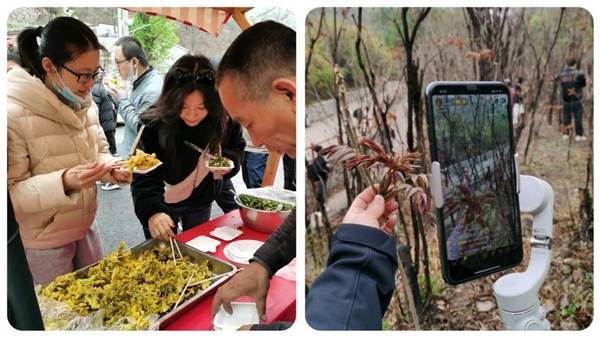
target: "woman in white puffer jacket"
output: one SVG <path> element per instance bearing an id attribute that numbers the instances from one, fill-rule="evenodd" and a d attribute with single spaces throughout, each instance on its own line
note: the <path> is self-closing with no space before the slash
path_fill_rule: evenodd
<path id="1" fill-rule="evenodd" d="M 103 256 L 99 238 L 91 228 L 96 212 L 96 181 L 128 182 L 132 179 L 130 173 L 112 167 L 119 159 L 110 154 L 108 144 L 99 123 L 97 108 L 91 98 L 90 92 L 96 78 L 102 74 L 102 69 L 99 65 L 101 45 L 92 30 L 80 21 L 67 17 L 58 17 L 43 27 L 26 29 L 19 34 L 18 43 L 23 69 L 12 69 L 7 76 L 8 150 L 8 187 L 34 283 L 45 284 L 58 276 L 98 261 Z"/>

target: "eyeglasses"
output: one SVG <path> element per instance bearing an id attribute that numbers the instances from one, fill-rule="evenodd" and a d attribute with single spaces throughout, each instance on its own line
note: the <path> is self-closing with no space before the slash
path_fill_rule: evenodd
<path id="1" fill-rule="evenodd" d="M 114 61 L 117 65 L 124 62 L 129 61 L 129 59 L 117 60 L 115 57 Z"/>
<path id="2" fill-rule="evenodd" d="M 78 73 L 70 69 L 63 64 L 62 67 L 72 74 L 77 77 L 77 82 L 80 83 L 86 83 L 90 81 L 91 80 L 95 80 L 99 77 L 103 77 L 104 73 L 104 71 L 102 67 L 98 67 L 99 70 L 93 73 Z"/>

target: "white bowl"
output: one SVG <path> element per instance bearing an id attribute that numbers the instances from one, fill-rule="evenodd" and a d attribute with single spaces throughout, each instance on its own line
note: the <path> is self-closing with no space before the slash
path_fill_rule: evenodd
<path id="1" fill-rule="evenodd" d="M 214 329 L 217 331 L 234 331 L 245 325 L 254 324 L 259 324 L 259 318 L 255 302 L 232 302 L 231 305 L 234 312 L 230 315 L 221 307 L 215 316 L 213 322 Z"/>

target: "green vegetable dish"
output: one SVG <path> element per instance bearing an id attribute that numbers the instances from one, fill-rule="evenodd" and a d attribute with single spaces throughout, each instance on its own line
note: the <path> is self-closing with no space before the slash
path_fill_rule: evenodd
<path id="1" fill-rule="evenodd" d="M 217 157 L 209 161 L 209 166 L 212 167 L 229 167 L 230 165 L 230 164 L 227 158 L 220 156 Z"/>
<path id="2" fill-rule="evenodd" d="M 289 211 L 293 209 L 295 205 L 287 203 L 266 199 L 261 198 L 249 195 L 242 194 L 238 196 L 241 202 L 241 203 L 247 207 L 259 210 L 270 211 Z"/>
<path id="3" fill-rule="evenodd" d="M 130 250 L 124 252 L 124 246 L 122 242 L 119 247 L 95 266 L 90 268 L 84 277 L 71 273 L 59 277 L 40 290 L 40 295 L 63 303 L 80 316 L 95 315 L 99 310 L 103 311 L 101 327 L 109 329 L 148 329 L 150 325 L 149 318 L 162 316 L 171 311 L 176 303 L 181 303 L 195 295 L 198 291 L 206 289 L 211 284 L 211 280 L 201 281 L 211 277 L 213 273 L 209 269 L 208 263 L 197 264 L 188 256 L 184 256 L 175 263 L 168 247 L 157 247 L 144 251 L 138 256 L 134 256 Z M 192 275 L 186 293 L 180 298 L 182 292 Z M 54 326 L 44 318 L 45 324 Z M 121 324 L 125 318 L 128 324 Z"/>

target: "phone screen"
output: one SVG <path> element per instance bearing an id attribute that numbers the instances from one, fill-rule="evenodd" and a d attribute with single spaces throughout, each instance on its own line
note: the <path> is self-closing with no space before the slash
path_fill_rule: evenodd
<path id="1" fill-rule="evenodd" d="M 516 173 L 513 160 L 512 141 L 508 91 L 502 90 L 487 90 L 440 90 L 430 96 L 430 112 L 433 119 L 435 140 L 435 153 L 431 155 L 440 165 L 444 205 L 440 211 L 445 243 L 445 257 L 456 278 L 473 278 L 514 264 L 514 259 L 503 255 L 515 253 L 515 248 L 521 253 L 520 220 L 516 187 Z"/>

